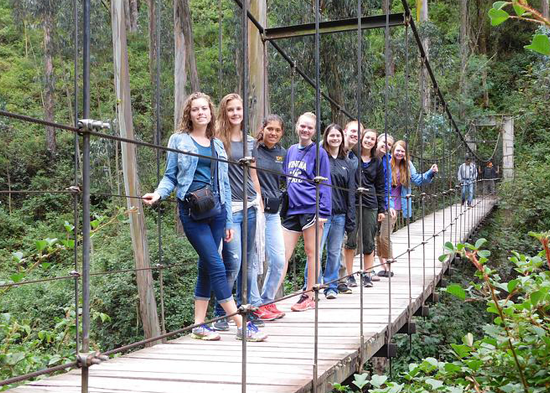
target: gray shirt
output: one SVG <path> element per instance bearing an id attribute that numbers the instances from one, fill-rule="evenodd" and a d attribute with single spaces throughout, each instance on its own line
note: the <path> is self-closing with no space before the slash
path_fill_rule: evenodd
<path id="1" fill-rule="evenodd" d="M 270 149 L 261 142 L 255 146 L 252 154 L 256 159 L 257 167 L 270 170 L 270 172 L 263 171 L 260 169 L 257 170 L 262 196 L 262 197 L 275 198 L 280 198 L 281 194 L 281 188 L 280 190 L 281 180 L 284 184 L 285 180 L 283 173 L 283 163 L 287 150 L 278 144 Z"/>
<path id="2" fill-rule="evenodd" d="M 243 171 L 242 167 L 236 164 L 229 164 L 229 179 L 232 197 L 232 201 L 243 202 L 243 186 L 244 184 Z M 229 159 L 238 162 L 243 156 L 243 142 L 237 142 L 231 141 L 231 150 Z M 247 191 L 248 201 L 253 201 L 256 197 L 256 192 L 253 186 L 252 178 L 248 177 Z M 246 156 L 251 156 L 254 143 L 254 139 L 247 135 L 247 152 Z"/>

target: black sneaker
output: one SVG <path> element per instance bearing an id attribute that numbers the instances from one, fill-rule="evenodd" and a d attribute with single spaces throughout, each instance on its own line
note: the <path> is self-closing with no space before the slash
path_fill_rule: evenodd
<path id="1" fill-rule="evenodd" d="M 213 329 L 217 331 L 227 331 L 229 330 L 229 326 L 227 318 L 224 318 L 217 321 L 212 324 Z"/>
<path id="2" fill-rule="evenodd" d="M 349 294 L 353 293 L 351 289 L 352 288 L 349 288 L 347 284 L 343 282 L 340 282 L 337 287 L 337 291 L 342 294 Z"/>
<path id="3" fill-rule="evenodd" d="M 373 283 L 370 275 L 368 274 L 364 274 L 362 277 L 362 282 L 364 287 L 368 288 L 373 287 Z"/>
<path id="4" fill-rule="evenodd" d="M 354 275 L 350 276 L 349 276 L 347 280 L 347 286 L 350 287 L 357 287 L 357 283 Z"/>
<path id="5" fill-rule="evenodd" d="M 386 270 L 379 271 L 377 275 L 381 277 L 388 277 L 390 276 L 390 272 Z M 391 277 L 395 276 L 394 275 L 394 272 L 391 272 Z"/>
<path id="6" fill-rule="evenodd" d="M 265 325 L 264 321 L 258 317 L 255 313 L 251 313 L 248 317 L 248 320 L 256 326 L 259 327 L 264 327 Z"/>

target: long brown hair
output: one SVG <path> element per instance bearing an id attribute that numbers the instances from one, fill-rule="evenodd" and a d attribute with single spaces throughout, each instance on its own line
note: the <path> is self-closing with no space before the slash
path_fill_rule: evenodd
<path id="1" fill-rule="evenodd" d="M 359 145 L 361 145 L 361 149 L 363 150 L 362 144 L 365 136 L 368 132 L 373 132 L 375 135 L 375 142 L 374 146 L 370 149 L 370 158 L 372 159 L 376 157 L 376 152 L 378 141 L 378 133 L 376 129 L 371 129 L 367 128 L 365 129 L 361 129 L 361 131 L 359 134 L 358 143 L 354 146 L 352 150 L 356 156 L 360 159 L 359 152 Z"/>
<path id="2" fill-rule="evenodd" d="M 211 114 L 211 119 L 207 126 L 206 131 L 206 138 L 213 139 L 215 135 L 216 120 L 215 117 L 214 106 L 211 99 L 207 94 L 200 92 L 194 92 L 188 96 L 186 100 L 183 105 L 184 108 L 182 118 L 178 128 L 176 131 L 178 133 L 189 133 L 193 131 L 193 126 L 190 115 L 191 111 L 192 102 L 197 99 L 204 99 L 207 101 Z"/>
<path id="3" fill-rule="evenodd" d="M 398 186 L 398 179 L 400 184 L 406 187 L 410 187 L 410 178 L 409 159 L 407 143 L 403 140 L 399 140 L 395 142 L 392 148 L 391 168 L 392 172 L 392 186 Z M 401 146 L 405 151 L 405 157 L 398 163 L 395 158 L 395 150 L 397 146 Z M 397 170 L 399 170 L 399 180 L 397 177 Z"/>
<path id="4" fill-rule="evenodd" d="M 227 112 L 227 107 L 230 101 L 235 100 L 239 100 L 243 105 L 243 101 L 240 95 L 236 93 L 230 93 L 223 97 L 219 104 L 217 118 L 216 136 L 223 142 L 226 151 L 229 157 L 231 153 L 231 124 L 228 117 Z M 242 143 L 246 143 L 245 139 Z M 242 128 L 242 122 L 241 124 L 241 130 Z"/>
<path id="5" fill-rule="evenodd" d="M 264 137 L 263 131 L 268 124 L 272 122 L 277 122 L 280 124 L 282 131 L 284 137 L 284 135 L 285 130 L 283 121 L 281 117 L 275 114 L 270 114 L 264 118 L 256 135 L 256 139 L 257 143 L 262 142 Z"/>
<path id="6" fill-rule="evenodd" d="M 338 131 L 340 133 L 342 140 L 341 144 L 338 148 L 338 152 L 337 157 L 342 159 L 345 158 L 345 150 L 344 145 L 345 139 L 343 131 L 341 126 L 335 123 L 332 123 L 326 127 L 323 133 L 323 141 L 322 146 L 328 153 L 329 151 L 329 147 L 327 139 L 328 135 L 333 129 Z"/>

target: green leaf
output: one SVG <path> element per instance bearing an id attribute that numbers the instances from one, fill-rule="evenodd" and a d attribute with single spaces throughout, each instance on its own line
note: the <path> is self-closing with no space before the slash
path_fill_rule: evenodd
<path id="1" fill-rule="evenodd" d="M 465 345 L 451 344 L 451 346 L 459 358 L 464 358 L 470 354 L 471 348 Z"/>
<path id="2" fill-rule="evenodd" d="M 537 305 L 540 301 L 546 294 L 547 290 L 541 289 L 541 290 L 531 293 L 530 298 L 531 302 L 534 307 L 538 306 Z"/>
<path id="3" fill-rule="evenodd" d="M 537 334 L 537 336 L 541 337 L 545 337 L 546 333 L 546 332 L 543 328 L 536 326 L 531 326 L 532 330 Z"/>
<path id="4" fill-rule="evenodd" d="M 475 248 L 478 249 L 482 247 L 486 242 L 487 244 L 487 240 L 485 238 L 481 238 L 477 240 L 475 244 Z"/>
<path id="5" fill-rule="evenodd" d="M 40 240 L 36 241 L 36 249 L 40 252 L 44 250 L 47 247 L 48 243 L 46 240 Z"/>
<path id="6" fill-rule="evenodd" d="M 23 258 L 23 253 L 21 252 L 13 252 L 12 254 L 14 262 L 21 262 L 21 261 Z"/>
<path id="7" fill-rule="evenodd" d="M 92 229 L 96 229 L 99 226 L 100 222 L 100 221 L 96 219 L 96 220 L 91 221 L 90 224 L 92 228 Z"/>
<path id="8" fill-rule="evenodd" d="M 533 39 L 530 45 L 524 46 L 524 48 L 540 53 L 544 55 L 550 56 L 550 39 L 547 35 L 541 34 L 536 34 Z"/>
<path id="9" fill-rule="evenodd" d="M 512 293 L 517 286 L 519 282 L 518 280 L 511 280 L 507 285 L 507 291 L 510 293 Z"/>
<path id="10" fill-rule="evenodd" d="M 72 233 L 75 227 L 67 221 L 64 222 L 64 227 L 66 231 L 66 232 L 71 233 Z"/>
<path id="11" fill-rule="evenodd" d="M 432 386 L 432 389 L 436 390 L 441 387 L 443 386 L 443 382 L 441 381 L 430 378 L 427 378 L 425 382 Z"/>
<path id="12" fill-rule="evenodd" d="M 51 357 L 48 363 L 48 366 L 50 366 L 54 365 L 60 361 L 61 360 L 61 356 L 59 355 L 55 355 Z"/>
<path id="13" fill-rule="evenodd" d="M 19 273 L 16 273 L 10 276 L 10 279 L 15 283 L 19 282 L 25 277 L 25 273 L 23 272 Z"/>
<path id="14" fill-rule="evenodd" d="M 478 254 L 481 258 L 485 258 L 485 259 L 489 257 L 491 254 L 492 253 L 488 250 L 480 250 L 479 249 Z"/>
<path id="15" fill-rule="evenodd" d="M 448 286 L 447 286 L 445 290 L 449 293 L 457 297 L 462 300 L 465 300 L 466 296 L 466 292 L 464 290 L 460 285 L 456 284 L 452 284 Z"/>
<path id="16" fill-rule="evenodd" d="M 445 250 L 449 251 L 450 252 L 454 252 L 455 250 L 455 248 L 452 242 L 446 242 L 444 246 Z"/>
<path id="17" fill-rule="evenodd" d="M 495 9 L 499 10 L 509 3 L 505 1 L 496 1 L 498 2 L 494 2 L 492 7 Z"/>
<path id="18" fill-rule="evenodd" d="M 444 369 L 448 372 L 457 373 L 455 372 L 460 372 L 462 368 L 459 366 L 455 364 L 451 363 L 447 363 L 444 365 Z"/>
<path id="19" fill-rule="evenodd" d="M 366 374 L 355 374 L 354 376 L 354 380 L 352 383 L 361 389 L 367 385 L 368 381 L 368 374 L 364 373 Z"/>
<path id="20" fill-rule="evenodd" d="M 386 382 L 387 378 L 386 376 L 377 375 L 373 375 L 373 376 L 370 382 L 375 388 L 379 388 Z"/>
<path id="21" fill-rule="evenodd" d="M 6 358 L 6 362 L 7 364 L 12 366 L 16 364 L 25 358 L 25 354 L 22 352 L 18 352 L 16 353 L 11 353 L 7 354 Z"/>
<path id="22" fill-rule="evenodd" d="M 444 262 L 448 260 L 450 256 L 448 255 L 450 254 L 443 254 L 438 257 L 438 259 L 440 262 Z"/>
<path id="23" fill-rule="evenodd" d="M 521 16 L 526 12 L 525 9 L 524 9 L 517 4 L 518 3 L 517 0 L 513 2 L 513 8 L 516 14 L 516 15 Z"/>
<path id="24" fill-rule="evenodd" d="M 488 13 L 489 16 L 491 20 L 491 25 L 493 26 L 497 26 L 501 24 L 507 20 L 510 16 L 507 12 L 501 9 L 491 8 Z"/>

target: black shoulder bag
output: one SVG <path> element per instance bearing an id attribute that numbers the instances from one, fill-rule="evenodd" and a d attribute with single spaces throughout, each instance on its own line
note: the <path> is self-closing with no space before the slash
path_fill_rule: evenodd
<path id="1" fill-rule="evenodd" d="M 189 193 L 185 197 L 189 207 L 189 213 L 192 219 L 196 221 L 202 221 L 213 217 L 221 213 L 222 206 L 221 205 L 218 187 L 217 168 L 217 163 L 215 160 L 217 157 L 214 147 L 213 141 L 211 141 L 212 158 L 211 163 L 211 184 Z"/>

